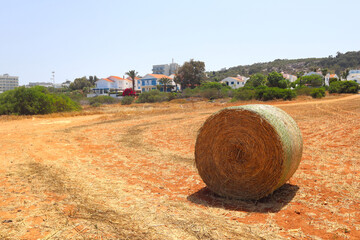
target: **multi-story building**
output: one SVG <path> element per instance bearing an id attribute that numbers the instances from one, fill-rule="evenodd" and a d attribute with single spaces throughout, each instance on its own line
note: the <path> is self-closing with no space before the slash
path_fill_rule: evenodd
<path id="1" fill-rule="evenodd" d="M 162 64 L 158 65 L 153 65 L 153 69 L 152 70 L 153 74 L 160 74 L 168 76 L 169 74 L 170 68 L 168 64 Z"/>
<path id="2" fill-rule="evenodd" d="M 152 68 L 153 74 L 160 74 L 164 75 L 169 76 L 176 73 L 176 72 L 179 67 L 180 66 L 176 63 L 172 62 L 171 64 L 167 64 L 153 65 L 153 70 Z"/>
<path id="3" fill-rule="evenodd" d="M 169 76 L 168 76 L 161 74 L 148 74 L 139 80 L 138 81 L 141 85 L 141 91 L 144 92 L 153 90 L 158 89 L 161 91 L 164 91 L 164 86 L 161 82 L 160 79 L 165 78 L 169 79 L 169 83 L 168 83 L 165 91 L 168 92 L 180 90 L 180 86 L 174 82 L 173 77 L 175 75 Z"/>
<path id="4" fill-rule="evenodd" d="M 3 74 L 5 75 L 0 75 L 0 93 L 5 92 L 3 91 L 11 90 L 19 86 L 18 77 L 16 76 L 9 76 L 9 74 Z"/>

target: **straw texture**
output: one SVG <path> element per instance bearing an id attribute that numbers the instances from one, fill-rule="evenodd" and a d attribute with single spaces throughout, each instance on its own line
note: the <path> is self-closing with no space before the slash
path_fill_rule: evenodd
<path id="1" fill-rule="evenodd" d="M 249 105 L 226 108 L 214 114 L 208 118 L 200 129 L 197 138 L 195 149 L 195 158 L 196 166 L 201 177 L 208 187 L 216 193 L 222 196 L 239 198 L 240 199 L 259 199 L 268 195 L 281 186 L 294 174 L 301 160 L 303 143 L 300 131 L 295 121 L 286 113 L 281 109 L 268 105 L 254 104 L 256 105 Z"/>

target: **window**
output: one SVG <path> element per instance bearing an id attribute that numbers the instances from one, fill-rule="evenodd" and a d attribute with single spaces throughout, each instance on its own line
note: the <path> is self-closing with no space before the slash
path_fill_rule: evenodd
<path id="1" fill-rule="evenodd" d="M 231 85 L 234 85 L 234 82 L 231 82 Z"/>

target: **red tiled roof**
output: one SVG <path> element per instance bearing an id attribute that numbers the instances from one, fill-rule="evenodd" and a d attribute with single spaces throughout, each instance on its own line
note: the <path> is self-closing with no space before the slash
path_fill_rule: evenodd
<path id="1" fill-rule="evenodd" d="M 110 82 L 114 82 L 114 81 L 107 78 L 103 78 L 103 80 Z"/>
<path id="2" fill-rule="evenodd" d="M 125 78 L 131 81 L 133 80 L 129 77 Z M 135 80 L 139 80 L 141 78 L 135 77 Z"/>
<path id="3" fill-rule="evenodd" d="M 119 80 L 122 81 L 120 80 L 129 81 L 131 80 L 123 78 L 116 76 L 111 76 L 108 78 L 116 78 L 114 79 Z"/>
<path id="4" fill-rule="evenodd" d="M 237 81 L 243 82 L 245 81 L 236 77 L 229 77 Z"/>
<path id="5" fill-rule="evenodd" d="M 170 77 L 162 74 L 147 74 L 154 77 L 158 79 L 162 78 L 166 78 L 171 79 Z"/>

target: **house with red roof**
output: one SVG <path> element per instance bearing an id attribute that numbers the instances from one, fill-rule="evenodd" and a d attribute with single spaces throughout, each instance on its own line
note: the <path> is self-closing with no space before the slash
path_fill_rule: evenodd
<path id="1" fill-rule="evenodd" d="M 162 83 L 161 84 L 160 79 L 165 78 L 170 79 L 169 84 L 167 84 L 166 91 L 167 92 L 175 91 L 180 90 L 180 86 L 174 82 L 173 77 L 174 79 L 174 75 L 168 76 L 161 74 L 147 74 L 142 78 L 139 80 L 138 80 L 141 85 L 141 90 L 142 92 L 149 91 L 153 90 L 158 89 L 161 91 L 164 91 L 164 87 Z"/>
<path id="2" fill-rule="evenodd" d="M 232 87 L 230 88 L 236 89 L 242 87 L 244 87 L 246 82 L 249 78 L 242 76 L 238 75 L 237 77 L 228 77 L 220 81 L 222 83 L 227 84 L 225 85 Z"/>
<path id="3" fill-rule="evenodd" d="M 99 95 L 104 94 L 106 94 L 110 92 L 119 92 L 123 91 L 127 88 L 132 88 L 132 80 L 127 79 L 116 76 L 110 76 L 107 78 L 102 78 L 95 82 L 96 86 L 93 90 L 95 94 Z"/>
<path id="4" fill-rule="evenodd" d="M 335 78 L 333 79 L 338 79 L 340 78 L 336 75 L 338 74 L 332 74 L 328 73 L 325 77 L 325 85 L 328 86 L 329 86 L 330 82 L 330 79 Z"/>

